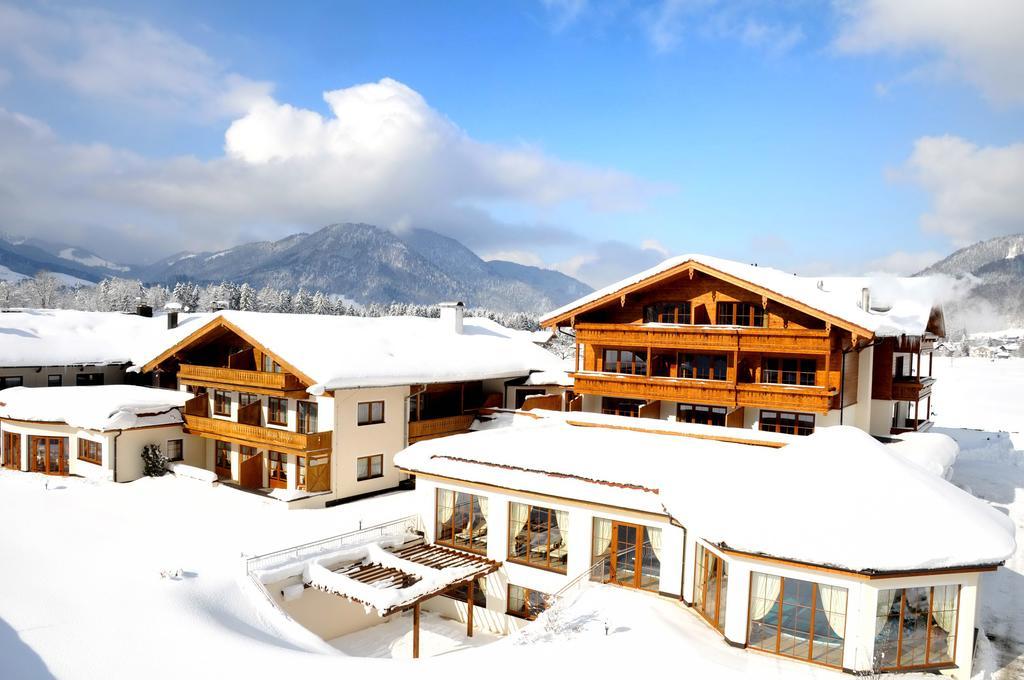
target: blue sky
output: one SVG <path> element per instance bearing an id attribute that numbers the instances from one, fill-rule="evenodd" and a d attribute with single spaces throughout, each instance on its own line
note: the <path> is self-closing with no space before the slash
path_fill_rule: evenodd
<path id="1" fill-rule="evenodd" d="M 183 248 L 216 250 L 250 238 L 273 238 L 339 221 L 366 221 L 397 230 L 420 225 L 454 235 L 482 255 L 559 268 L 598 286 L 672 254 L 700 251 L 805 272 L 912 271 L 968 242 L 1024 229 L 1024 12 L 1015 0 L 986 0 L 983 11 L 962 3 L 919 0 L 728 2 L 705 0 L 594 3 L 570 0 L 547 2 L 201 3 L 0 4 L 0 145 L 9 160 L 0 167 L 0 230 L 81 243 L 108 257 L 144 262 Z"/>

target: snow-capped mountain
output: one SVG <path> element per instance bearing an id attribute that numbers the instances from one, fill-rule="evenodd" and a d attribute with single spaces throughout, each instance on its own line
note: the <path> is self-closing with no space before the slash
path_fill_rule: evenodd
<path id="1" fill-rule="evenodd" d="M 11 281 L 30 277 L 42 270 L 57 274 L 64 282 L 72 285 L 94 283 L 111 276 L 125 276 L 131 268 L 110 262 L 87 250 L 72 245 L 52 243 L 38 239 L 4 235 L 0 235 L 0 278 Z"/>

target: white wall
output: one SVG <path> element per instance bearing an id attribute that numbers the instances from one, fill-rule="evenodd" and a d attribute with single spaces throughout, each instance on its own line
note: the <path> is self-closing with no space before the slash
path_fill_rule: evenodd
<path id="1" fill-rule="evenodd" d="M 25 387 L 48 387 L 48 376 L 53 375 L 61 375 L 61 386 L 75 386 L 78 374 L 101 373 L 104 377 L 104 384 L 125 384 L 126 369 L 127 365 L 117 365 L 89 366 L 44 366 L 22 367 L 0 367 L 0 376 L 6 377 L 13 376 L 20 376 Z"/>
<path id="2" fill-rule="evenodd" d="M 332 497 L 341 498 L 369 493 L 395 487 L 406 475 L 393 466 L 394 454 L 406 447 L 406 423 L 408 416 L 408 405 L 407 400 L 410 390 L 408 386 L 395 387 L 340 390 L 334 391 L 334 425 L 332 467 L 333 490 Z M 357 481 L 357 458 L 372 455 L 383 455 L 383 476 L 373 479 Z M 358 425 L 358 403 L 384 400 L 384 422 L 378 424 Z"/>

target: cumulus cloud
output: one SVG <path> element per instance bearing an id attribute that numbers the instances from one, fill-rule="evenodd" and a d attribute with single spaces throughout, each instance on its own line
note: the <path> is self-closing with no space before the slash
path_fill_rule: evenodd
<path id="1" fill-rule="evenodd" d="M 1024 105 L 1024 4 L 1018 0 L 982 0 L 971 2 L 960 0 L 836 0 L 842 26 L 834 45 L 842 52 L 855 54 L 890 53 L 911 53 L 921 55 L 924 66 L 922 70 L 936 77 L 956 76 L 978 87 L 990 100 L 1005 104 Z"/>
<path id="2" fill-rule="evenodd" d="M 958 136 L 921 137 L 915 143 L 913 152 L 902 167 L 890 173 L 892 179 L 913 182 L 931 196 L 931 209 L 920 218 L 924 231 L 946 235 L 961 247 L 982 239 L 1024 231 L 1024 142 L 1003 146 L 979 146 Z"/>
<path id="3" fill-rule="evenodd" d="M 200 48 L 176 35 L 146 23 L 98 10 L 44 6 L 38 9 L 28 9 L 0 3 L 0 56 L 34 76 L 55 81 L 82 95 L 118 101 L 165 114 L 203 118 L 217 118 L 241 114 L 256 102 L 266 98 L 272 89 L 269 83 L 256 81 L 231 72 Z"/>
<path id="4" fill-rule="evenodd" d="M 409 87 L 390 78 L 325 93 L 330 116 L 267 98 L 256 103 L 226 130 L 224 155 L 207 161 L 188 156 L 157 160 L 101 145 L 84 147 L 63 143 L 39 123 L 6 111 L 0 119 L 0 144 L 6 153 L 0 163 L 0 195 L 11 198 L 0 202 L 0 221 L 11 231 L 29 231 L 66 239 L 72 228 L 109 229 L 121 234 L 113 246 L 127 252 L 152 252 L 152 259 L 176 248 L 217 248 L 232 245 L 242 238 L 273 237 L 338 221 L 363 221 L 398 230 L 411 227 L 435 228 L 481 251 L 542 246 L 579 239 L 566 229 L 538 223 L 508 224 L 492 216 L 488 204 L 512 204 L 527 212 L 570 203 L 591 211 L 628 210 L 642 205 L 661 188 L 620 172 L 564 161 L 531 146 L 501 146 L 473 139 Z"/>

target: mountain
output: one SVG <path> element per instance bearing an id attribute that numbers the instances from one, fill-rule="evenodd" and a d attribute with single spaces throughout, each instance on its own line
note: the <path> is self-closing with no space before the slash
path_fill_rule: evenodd
<path id="1" fill-rule="evenodd" d="M 0 272 L 0 278 L 15 279 L 32 276 L 40 271 L 46 271 L 56 274 L 68 284 L 94 283 L 111 276 L 124 276 L 130 271 L 129 267 L 110 262 L 83 248 L 66 244 L 53 243 L 33 238 L 23 238 L 5 235 L 0 235 L 0 267 L 7 271 Z"/>
<path id="2" fill-rule="evenodd" d="M 975 330 L 992 330 L 997 327 L 1003 328 L 1024 325 L 1024 233 L 989 239 L 961 249 L 921 271 L 918 275 L 944 274 L 956 277 L 969 275 L 976 280 L 966 297 L 946 304 L 947 327 L 958 327 L 969 325 Z M 987 328 L 977 326 L 993 326 Z"/>
<path id="3" fill-rule="evenodd" d="M 505 262 L 486 262 L 456 240 L 429 230 L 417 229 L 397 234 L 368 224 L 332 224 L 312 233 L 295 234 L 280 240 L 249 243 L 220 252 L 180 253 L 132 271 L 131 275 L 150 283 L 172 284 L 177 281 L 216 282 L 224 280 L 293 289 L 302 286 L 344 296 L 361 303 L 398 301 L 427 304 L 456 299 L 470 306 L 485 306 L 496 310 L 538 312 L 554 308 L 591 291 L 585 284 L 557 272 Z"/>

